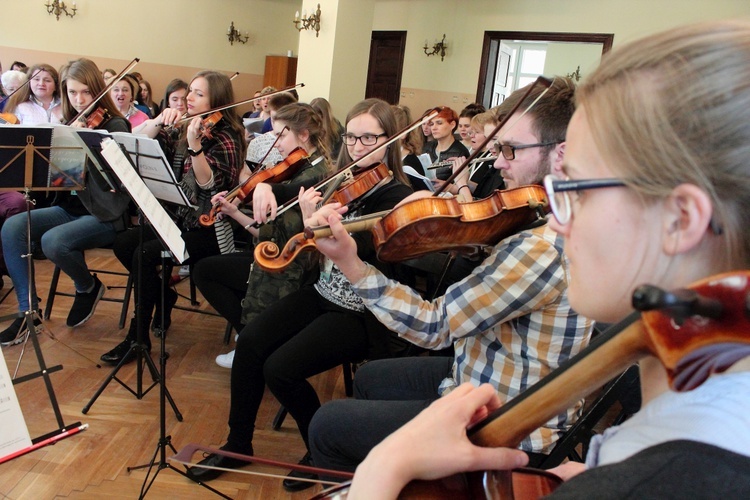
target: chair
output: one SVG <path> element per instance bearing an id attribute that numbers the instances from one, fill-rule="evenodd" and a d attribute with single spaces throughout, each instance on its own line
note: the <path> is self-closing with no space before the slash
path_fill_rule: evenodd
<path id="1" fill-rule="evenodd" d="M 637 411 L 640 405 L 640 389 L 638 365 L 633 365 L 606 384 L 597 395 L 589 404 L 585 405 L 583 414 L 557 442 L 551 452 L 533 466 L 542 469 L 549 469 L 561 464 L 567 458 L 574 461 L 583 462 L 588 451 L 588 445 L 592 436 L 597 433 L 596 427 L 608 415 L 606 427 L 620 424 Z M 614 406 L 619 402 L 619 409 Z"/>
<path id="2" fill-rule="evenodd" d="M 119 321 L 119 329 L 124 328 L 127 317 L 133 283 L 133 277 L 128 271 L 115 271 L 100 269 L 89 269 L 94 274 L 107 274 L 121 276 L 127 276 L 127 283 L 124 287 L 120 286 L 113 286 L 105 285 L 108 290 L 119 288 L 124 288 L 124 294 L 122 298 L 101 297 L 103 301 L 123 303 Z M 56 295 L 71 297 L 75 297 L 75 292 L 62 292 L 57 290 L 60 274 L 60 268 L 55 266 L 52 276 L 47 300 L 44 311 L 44 318 L 49 320 Z"/>

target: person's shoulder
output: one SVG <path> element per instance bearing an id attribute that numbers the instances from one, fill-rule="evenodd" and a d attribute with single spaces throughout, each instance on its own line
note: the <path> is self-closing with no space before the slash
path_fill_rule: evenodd
<path id="1" fill-rule="evenodd" d="M 129 121 L 125 118 L 121 116 L 112 116 L 99 127 L 110 132 L 131 132 L 131 126 Z"/>
<path id="2" fill-rule="evenodd" d="M 566 498 L 575 499 L 588 497 L 625 498 L 740 498 L 750 496 L 750 457 L 732 452 L 718 447 L 694 441 L 680 440 L 667 442 L 646 449 L 621 462 L 594 468 L 580 474 L 565 483 L 548 498 L 557 500 Z"/>

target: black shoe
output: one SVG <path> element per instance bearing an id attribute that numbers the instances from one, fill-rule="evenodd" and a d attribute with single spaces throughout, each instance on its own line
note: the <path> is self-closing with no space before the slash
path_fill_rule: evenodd
<path id="1" fill-rule="evenodd" d="M 160 302 L 156 307 L 155 314 L 151 326 L 151 330 L 153 331 L 156 338 L 160 338 L 162 334 L 168 330 L 171 324 L 171 313 L 177 301 L 178 297 L 177 292 L 170 288 L 165 293 L 164 329 L 163 327 L 162 329 L 161 320 Z"/>
<path id="2" fill-rule="evenodd" d="M 318 483 L 306 481 L 300 481 L 299 479 L 318 480 L 318 475 L 313 473 L 297 471 L 291 471 L 283 482 L 284 490 L 291 492 L 298 492 L 313 486 Z M 305 456 L 297 463 L 304 466 L 314 466 L 314 464 L 310 452 L 307 452 Z"/>
<path id="3" fill-rule="evenodd" d="M 18 317 L 7 328 L 0 333 L 0 346 L 11 346 L 23 342 L 28 331 L 28 329 L 24 321 L 25 317 Z M 36 317 L 34 319 L 34 325 L 38 327 L 41 323 L 41 320 Z M 41 310 L 38 314 L 41 315 Z"/>
<path id="4" fill-rule="evenodd" d="M 250 462 L 217 454 L 210 454 L 197 464 L 206 466 L 234 469 L 247 465 Z M 192 467 L 187 470 L 188 476 L 194 480 L 204 482 L 216 479 L 226 471 L 201 467 Z M 249 453 L 243 453 L 252 457 L 252 448 Z M 220 449 L 225 449 L 225 446 Z"/>
<path id="5" fill-rule="evenodd" d="M 124 360 L 124 364 L 130 363 L 136 359 L 137 354 L 135 349 L 130 349 L 134 342 L 131 338 L 125 337 L 127 338 L 114 348 L 100 357 L 101 361 L 115 366 Z M 151 350 L 151 344 L 146 344 L 145 346 L 148 353 L 150 354 Z"/>
<path id="6" fill-rule="evenodd" d="M 104 294 L 105 288 L 96 275 L 94 275 L 94 287 L 91 292 L 87 292 L 83 293 L 76 291 L 74 302 L 67 318 L 67 326 L 72 327 L 80 326 L 90 319 L 93 315 L 97 304 Z"/>

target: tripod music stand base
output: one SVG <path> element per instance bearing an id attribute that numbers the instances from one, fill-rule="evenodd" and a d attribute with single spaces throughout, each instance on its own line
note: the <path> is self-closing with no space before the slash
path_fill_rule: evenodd
<path id="1" fill-rule="evenodd" d="M 142 399 L 145 395 L 159 383 L 161 376 L 157 369 L 149 352 L 145 345 L 140 343 L 133 342 L 123 359 L 117 364 L 110 374 L 91 399 L 82 410 L 82 414 L 87 414 L 90 409 L 109 384 L 113 380 L 120 384 L 138 399 Z M 138 382 L 138 386 L 135 391 L 117 377 L 118 372 L 126 363 L 134 350 L 139 371 Z M 141 379 L 140 373 L 142 372 L 144 363 L 147 365 L 152 377 L 153 382 L 147 389 L 143 390 L 140 383 Z M 183 421 L 183 417 L 176 406 L 176 404 L 167 389 L 166 396 L 173 410 L 178 421 Z"/>
<path id="2" fill-rule="evenodd" d="M 188 473 L 176 468 L 167 462 L 159 462 L 156 457 L 168 447 L 176 454 L 177 452 L 171 442 L 171 436 L 166 436 L 164 439 L 160 440 L 151 461 L 147 464 L 140 465 L 127 468 L 128 473 L 139 469 L 148 468 L 139 496 L 139 500 L 144 498 L 155 481 L 159 472 L 164 469 L 168 469 L 173 471 L 196 483 L 220 497 L 231 500 L 231 498 L 201 481 L 191 477 Z M 152 477 L 151 472 L 155 467 L 156 469 Z"/>

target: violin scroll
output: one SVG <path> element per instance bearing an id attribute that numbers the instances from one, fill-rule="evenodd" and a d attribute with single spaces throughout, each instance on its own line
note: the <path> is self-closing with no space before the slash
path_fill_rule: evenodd
<path id="1" fill-rule="evenodd" d="M 273 273 L 283 272 L 289 265 L 301 252 L 315 250 L 316 247 L 314 238 L 307 238 L 304 233 L 300 233 L 289 239 L 283 250 L 280 251 L 276 243 L 269 241 L 264 241 L 257 244 L 254 251 L 254 259 L 256 264 L 265 271 Z"/>

